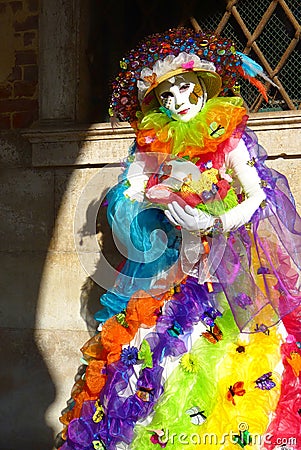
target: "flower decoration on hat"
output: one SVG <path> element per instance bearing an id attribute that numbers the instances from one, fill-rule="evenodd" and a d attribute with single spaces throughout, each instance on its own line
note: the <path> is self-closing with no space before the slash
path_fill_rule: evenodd
<path id="1" fill-rule="evenodd" d="M 195 71 L 205 84 L 208 95 L 208 99 L 218 95 L 224 96 L 234 87 L 238 77 L 242 76 L 255 85 L 263 95 L 266 95 L 264 86 L 254 77 L 258 75 L 263 76 L 263 69 L 255 62 L 241 53 L 237 52 L 233 43 L 230 39 L 217 36 L 211 33 L 205 33 L 182 27 L 178 27 L 163 33 L 156 33 L 144 39 L 136 48 L 131 50 L 120 62 L 120 71 L 112 84 L 112 95 L 110 109 L 110 114 L 115 116 L 122 121 L 135 122 L 137 112 L 141 111 L 145 112 L 150 109 L 158 106 L 156 97 L 153 91 L 158 84 L 171 76 L 188 71 Z"/>

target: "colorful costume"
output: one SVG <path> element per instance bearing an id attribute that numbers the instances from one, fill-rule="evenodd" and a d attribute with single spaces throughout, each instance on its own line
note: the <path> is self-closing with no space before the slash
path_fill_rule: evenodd
<path id="1" fill-rule="evenodd" d="M 275 448 L 288 443 L 293 450 L 301 449 L 301 347 L 299 271 L 301 267 L 301 223 L 285 177 L 265 166 L 266 153 L 258 143 L 255 134 L 246 128 L 247 115 L 241 97 L 229 96 L 239 75 L 245 76 L 263 92 L 263 87 L 252 75 L 261 74 L 261 68 L 235 51 L 233 44 L 228 40 L 179 28 L 147 39 L 121 62 L 121 71 L 113 86 L 112 108 L 121 119 L 130 121 L 137 136 L 119 182 L 108 194 L 108 215 L 112 230 L 127 249 L 128 255 L 113 288 L 101 298 L 102 309 L 95 315 L 101 324 L 100 331 L 82 349 L 87 366 L 84 376 L 76 384 L 72 392 L 73 402 L 60 420 L 66 425 L 62 450 L 96 449 L 211 448 L 221 449 L 248 448 Z M 187 115 L 191 105 L 199 108 L 189 120 L 175 120 L 175 114 Z M 176 101 L 186 91 L 188 108 L 183 109 Z"/>

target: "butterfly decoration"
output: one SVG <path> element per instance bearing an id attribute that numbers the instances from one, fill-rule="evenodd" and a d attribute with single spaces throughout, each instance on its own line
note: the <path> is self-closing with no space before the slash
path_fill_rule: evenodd
<path id="1" fill-rule="evenodd" d="M 257 323 L 256 326 L 254 330 L 256 332 L 261 332 L 266 335 L 269 335 L 270 333 L 269 329 L 268 328 L 265 324 L 261 323 L 263 324 L 258 325 Z"/>
<path id="2" fill-rule="evenodd" d="M 222 332 L 216 324 L 215 323 L 213 327 L 211 327 L 201 334 L 208 342 L 215 344 L 221 340 L 223 339 L 223 334 Z"/>
<path id="3" fill-rule="evenodd" d="M 270 390 L 276 386 L 276 383 L 272 380 L 271 375 L 272 377 L 272 372 L 269 372 L 264 374 L 255 381 L 256 385 L 255 387 L 256 387 L 262 390 Z"/>
<path id="4" fill-rule="evenodd" d="M 198 101 L 198 99 L 204 95 L 203 89 L 202 89 L 201 85 L 197 84 L 194 87 L 193 91 L 190 95 L 189 97 L 190 101 L 192 104 L 196 104 Z"/>
<path id="5" fill-rule="evenodd" d="M 185 63 L 182 64 L 182 68 L 188 70 L 189 70 L 193 69 L 194 65 L 194 61 L 192 60 L 190 61 L 189 61 Z"/>
<path id="6" fill-rule="evenodd" d="M 149 402 L 150 401 L 150 397 L 153 393 L 154 390 L 151 388 L 140 387 L 136 392 L 136 394 L 141 400 L 145 402 Z"/>
<path id="7" fill-rule="evenodd" d="M 243 431 L 239 431 L 241 432 L 237 435 L 233 435 L 233 442 L 237 443 L 240 447 L 244 449 L 245 447 L 246 446 L 251 444 L 252 442 L 252 438 L 250 432 L 247 430 Z"/>
<path id="8" fill-rule="evenodd" d="M 104 411 L 103 407 L 98 399 L 97 401 L 96 399 L 95 405 L 96 409 L 93 415 L 93 419 L 92 417 L 94 423 L 98 423 L 102 420 L 104 415 Z"/>
<path id="9" fill-rule="evenodd" d="M 168 330 L 167 328 L 167 333 L 172 337 L 176 337 L 176 338 L 181 334 L 183 334 L 183 330 L 180 324 L 176 321 L 174 321 L 173 325 Z"/>
<path id="10" fill-rule="evenodd" d="M 151 76 L 146 76 L 145 75 L 144 80 L 152 86 L 158 85 L 157 84 L 157 74 L 153 72 Z"/>
<path id="11" fill-rule="evenodd" d="M 106 450 L 106 448 L 102 440 L 93 440 L 92 443 L 94 450 Z"/>
<path id="12" fill-rule="evenodd" d="M 245 310 L 247 310 L 247 306 L 252 304 L 252 299 L 246 293 L 242 292 L 241 292 L 236 296 L 235 295 L 234 300 L 239 307 Z"/>
<path id="13" fill-rule="evenodd" d="M 264 209 L 267 205 L 267 201 L 265 200 L 263 200 L 260 204 L 260 208 Z"/>
<path id="14" fill-rule="evenodd" d="M 297 412 L 300 417 L 301 415 L 301 407 Z"/>
<path id="15" fill-rule="evenodd" d="M 254 157 L 252 157 L 252 159 L 247 162 L 247 166 L 248 164 L 251 168 L 252 167 L 254 166 L 256 162 Z"/>
<path id="16" fill-rule="evenodd" d="M 126 311 L 124 310 L 119 313 L 115 315 L 116 319 L 116 320 L 118 323 L 126 328 L 130 327 L 129 326 L 127 322 L 126 321 Z"/>
<path id="17" fill-rule="evenodd" d="M 207 417 L 204 413 L 206 411 L 202 410 L 202 412 L 199 407 L 195 406 L 185 411 L 185 413 L 189 415 L 192 423 L 195 425 L 202 425 L 205 421 Z"/>
<path id="18" fill-rule="evenodd" d="M 215 137 L 213 138 L 218 138 L 224 134 L 225 132 L 225 128 L 220 125 L 217 124 L 217 122 L 213 122 L 209 124 L 210 132 L 210 136 Z"/>
<path id="19" fill-rule="evenodd" d="M 223 315 L 217 309 L 210 307 L 211 308 L 207 308 L 201 316 L 201 319 L 205 324 L 206 325 L 210 327 L 214 327 L 215 324 L 214 321 L 217 317 L 221 317 Z"/>
<path id="20" fill-rule="evenodd" d="M 263 188 L 268 186 L 268 184 L 266 180 L 261 180 L 260 182 L 260 186 Z"/>
<path id="21" fill-rule="evenodd" d="M 140 351 L 139 349 L 138 355 L 138 359 L 143 361 L 142 365 L 142 369 L 147 368 L 145 367 L 152 368 L 153 366 L 153 362 L 151 349 L 149 344 L 147 340 L 143 340 L 141 344 Z"/>
<path id="22" fill-rule="evenodd" d="M 246 392 L 244 388 L 244 382 L 242 381 L 237 381 L 233 386 L 231 385 L 228 390 L 227 395 L 227 400 L 232 402 L 233 405 L 236 405 L 234 398 L 235 395 L 239 396 L 243 396 Z"/>
<path id="23" fill-rule="evenodd" d="M 262 266 L 260 266 L 257 271 L 257 273 L 258 275 L 263 274 L 269 274 L 270 272 L 269 268 Z"/>
<path id="24" fill-rule="evenodd" d="M 296 344 L 299 349 L 301 349 L 301 342 L 297 341 Z"/>

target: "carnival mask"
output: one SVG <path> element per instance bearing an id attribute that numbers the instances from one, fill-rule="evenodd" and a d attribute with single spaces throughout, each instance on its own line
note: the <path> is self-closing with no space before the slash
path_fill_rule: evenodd
<path id="1" fill-rule="evenodd" d="M 206 98 L 207 96 L 204 84 L 197 76 L 194 72 L 186 72 L 172 77 L 164 81 L 157 86 L 155 90 L 160 105 L 164 107 L 173 119 L 182 121 L 183 122 L 187 122 L 193 118 L 198 114 L 205 104 Z"/>

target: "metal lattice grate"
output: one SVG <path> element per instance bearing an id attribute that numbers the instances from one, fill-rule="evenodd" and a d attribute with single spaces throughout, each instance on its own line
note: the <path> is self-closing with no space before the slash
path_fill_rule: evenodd
<path id="1" fill-rule="evenodd" d="M 268 91 L 269 102 L 265 102 L 263 98 L 253 86 L 243 81 L 241 83 L 241 93 L 252 112 L 274 110 L 301 109 L 301 45 L 300 41 L 301 27 L 301 13 L 300 0 L 260 0 L 260 2 L 250 2 L 243 0 L 228 0 L 224 14 L 220 13 L 198 21 L 203 30 L 211 30 L 219 34 L 230 37 L 235 41 L 237 49 L 247 54 L 261 64 L 268 75 L 277 85 L 278 89 L 266 83 Z"/>

